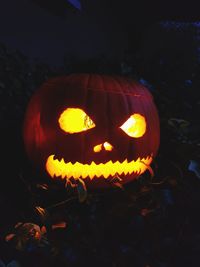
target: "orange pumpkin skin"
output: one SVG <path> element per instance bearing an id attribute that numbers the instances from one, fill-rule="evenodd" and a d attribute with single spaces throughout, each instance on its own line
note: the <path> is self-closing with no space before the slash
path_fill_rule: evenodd
<path id="1" fill-rule="evenodd" d="M 72 75 L 55 78 L 50 80 L 43 84 L 39 90 L 34 94 L 28 106 L 24 123 L 24 140 L 26 152 L 31 160 L 33 162 L 44 171 L 53 179 L 82 179 L 90 187 L 107 187 L 112 179 L 117 176 L 121 177 L 123 184 L 135 179 L 146 170 L 148 166 L 156 155 L 159 147 L 160 134 L 158 113 L 153 100 L 152 96 L 148 90 L 134 80 L 125 78 L 91 74 L 72 74 Z M 137 124 L 130 126 L 128 119 L 132 115 L 132 119 L 138 117 L 144 118 L 145 126 L 142 133 L 135 138 L 135 134 L 138 135 Z M 62 115 L 66 110 L 71 111 L 78 110 L 77 117 L 81 111 L 88 115 L 83 120 L 78 118 L 77 123 L 69 111 L 62 127 L 59 122 L 65 120 Z M 126 121 L 132 136 L 127 134 L 122 126 Z M 65 127 L 72 127 L 73 131 L 66 130 Z M 86 128 L 82 131 L 82 126 L 75 124 L 83 124 Z"/>

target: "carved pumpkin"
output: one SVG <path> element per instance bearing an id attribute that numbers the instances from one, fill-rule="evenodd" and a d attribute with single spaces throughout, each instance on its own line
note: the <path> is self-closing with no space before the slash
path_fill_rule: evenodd
<path id="1" fill-rule="evenodd" d="M 90 186 L 106 187 L 113 178 L 117 176 L 121 178 L 123 183 L 133 180 L 145 171 L 151 163 L 157 152 L 159 144 L 159 121 L 157 111 L 150 92 L 141 85 L 131 79 L 127 79 L 120 77 L 111 77 L 102 75 L 76 74 L 55 78 L 48 81 L 37 91 L 30 101 L 25 118 L 24 129 L 24 138 L 26 150 L 30 159 L 43 169 L 53 179 L 60 178 L 68 181 L 80 179 Z"/>

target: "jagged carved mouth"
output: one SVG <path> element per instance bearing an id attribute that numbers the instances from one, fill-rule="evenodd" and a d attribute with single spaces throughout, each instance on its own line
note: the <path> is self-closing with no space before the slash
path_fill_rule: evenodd
<path id="1" fill-rule="evenodd" d="M 89 164 L 83 164 L 79 162 L 74 163 L 68 162 L 66 163 L 63 158 L 61 160 L 55 159 L 55 155 L 51 155 L 47 158 L 46 165 L 46 169 L 49 174 L 52 178 L 56 177 L 60 177 L 63 179 L 68 179 L 72 177 L 75 179 L 83 179 L 90 178 L 91 180 L 96 177 L 98 178 L 103 177 L 106 179 L 109 177 L 113 177 L 116 175 L 130 175 L 134 173 L 139 175 L 144 173 L 153 160 L 152 155 L 145 158 L 139 158 L 136 160 L 129 161 L 126 159 L 122 162 L 117 161 L 115 162 L 109 161 L 105 163 L 96 164 L 94 161 Z"/>

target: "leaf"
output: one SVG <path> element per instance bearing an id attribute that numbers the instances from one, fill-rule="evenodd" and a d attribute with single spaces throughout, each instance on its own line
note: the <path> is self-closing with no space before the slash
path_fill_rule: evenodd
<path id="1" fill-rule="evenodd" d="M 124 189 L 123 185 L 119 182 L 113 182 L 112 185 L 121 189 L 124 190 Z"/>
<path id="2" fill-rule="evenodd" d="M 43 238 L 42 236 L 43 234 L 41 231 L 40 226 L 37 226 L 39 225 L 32 223 L 28 222 L 23 224 L 19 223 L 17 224 L 18 226 L 14 228 L 14 233 L 12 234 L 7 235 L 5 238 L 6 241 L 9 241 L 13 239 L 14 237 L 14 245 L 17 250 L 22 251 L 28 249 L 30 244 L 36 244 L 37 242 L 38 246 Z"/>
<path id="3" fill-rule="evenodd" d="M 191 159 L 188 167 L 188 170 L 194 172 L 197 177 L 200 178 L 200 166 L 196 161 L 192 160 Z"/>
<path id="4" fill-rule="evenodd" d="M 56 224 L 53 224 L 52 227 L 53 231 L 55 229 L 62 228 L 66 228 L 67 227 L 67 223 L 63 221 L 64 222 L 60 222 Z"/>
<path id="5" fill-rule="evenodd" d="M 14 260 L 12 261 L 9 263 L 8 263 L 7 267 L 21 267 L 21 265 L 19 264 L 20 263 Z"/>
<path id="6" fill-rule="evenodd" d="M 80 0 L 66 0 L 77 9 L 81 10 L 81 4 Z"/>
<path id="7" fill-rule="evenodd" d="M 164 188 L 166 189 L 163 189 L 161 190 L 162 194 L 163 201 L 165 205 L 173 205 L 174 203 L 174 202 L 171 190 Z"/>
<path id="8" fill-rule="evenodd" d="M 144 164 L 148 170 L 151 176 L 152 179 L 154 176 L 154 172 L 152 168 L 150 168 L 152 167 L 148 165 L 142 161 L 139 161 Z"/>
<path id="9" fill-rule="evenodd" d="M 43 226 L 42 225 L 41 230 L 42 235 L 47 233 L 47 230 L 45 226 Z"/>
<path id="10" fill-rule="evenodd" d="M 121 178 L 116 174 L 110 181 L 111 185 L 114 185 L 112 186 L 117 187 L 121 189 L 125 189 L 124 188 L 122 184 L 122 178 Z"/>
<path id="11" fill-rule="evenodd" d="M 18 222 L 14 227 L 16 229 L 24 224 L 22 222 Z"/>
<path id="12" fill-rule="evenodd" d="M 146 208 L 142 208 L 144 209 L 141 209 L 140 214 L 144 217 L 153 212 L 154 210 Z"/>
<path id="13" fill-rule="evenodd" d="M 142 186 L 140 190 L 141 193 L 146 193 L 151 191 L 152 190 L 151 187 L 144 185 L 146 186 Z"/>
<path id="14" fill-rule="evenodd" d="M 7 235 L 6 234 L 5 240 L 8 242 L 13 239 L 16 235 L 12 233 L 11 233 Z M 1 266 L 1 265 L 0 264 L 0 266 Z"/>
<path id="15" fill-rule="evenodd" d="M 114 182 L 121 182 L 122 181 L 122 177 L 121 179 L 120 176 L 117 174 L 109 181 Z"/>
<path id="16" fill-rule="evenodd" d="M 26 244 L 26 240 L 20 238 L 20 239 L 17 240 L 16 249 L 20 251 L 23 251 L 25 248 Z"/>
<path id="17" fill-rule="evenodd" d="M 85 183 L 82 179 L 79 178 L 77 181 L 77 187 L 79 200 L 81 203 L 85 201 L 87 197 L 87 189 Z"/>
<path id="18" fill-rule="evenodd" d="M 46 184 L 37 184 L 36 187 L 43 190 L 48 190 L 48 185 Z"/>
<path id="19" fill-rule="evenodd" d="M 45 214 L 45 209 L 39 206 L 36 206 L 35 209 L 39 215 L 44 216 Z"/>
<path id="20" fill-rule="evenodd" d="M 49 218 L 47 210 L 39 206 L 36 206 L 35 209 L 36 214 L 39 215 L 40 219 L 43 223 L 47 221 L 46 220 L 48 219 L 48 216 Z"/>
<path id="21" fill-rule="evenodd" d="M 71 182 L 73 181 L 69 178 L 70 179 L 66 179 L 65 187 L 66 189 L 69 185 L 71 188 L 74 188 L 78 185 L 74 182 Z"/>
<path id="22" fill-rule="evenodd" d="M 172 177 L 168 179 L 168 183 L 172 186 L 174 187 L 177 186 L 178 182 L 177 184 L 177 179 Z"/>
<path id="23" fill-rule="evenodd" d="M 168 120 L 168 124 L 176 129 L 179 128 L 185 128 L 185 127 L 189 126 L 190 122 L 187 121 L 183 119 L 171 118 Z"/>

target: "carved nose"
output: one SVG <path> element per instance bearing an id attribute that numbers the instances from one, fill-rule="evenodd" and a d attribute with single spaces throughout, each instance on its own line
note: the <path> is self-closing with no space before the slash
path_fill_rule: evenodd
<path id="1" fill-rule="evenodd" d="M 103 142 L 105 143 L 99 144 L 93 147 L 93 151 L 96 153 L 102 151 L 102 150 L 111 151 L 113 150 L 113 146 L 108 142 Z"/>

